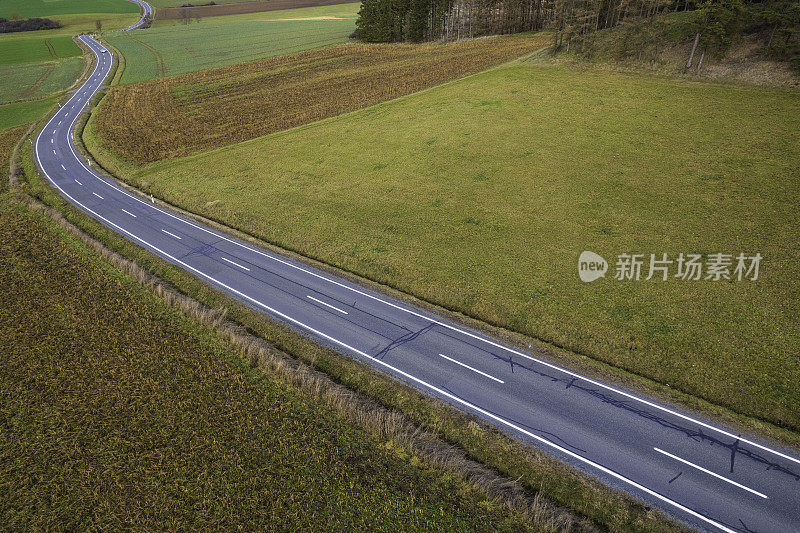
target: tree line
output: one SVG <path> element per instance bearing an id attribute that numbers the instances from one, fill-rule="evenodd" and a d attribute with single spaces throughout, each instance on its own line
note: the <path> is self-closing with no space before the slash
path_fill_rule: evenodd
<path id="1" fill-rule="evenodd" d="M 677 12 L 691 12 L 682 30 L 686 36 L 694 39 L 689 66 L 700 60 L 706 52 L 718 55 L 724 54 L 736 35 L 744 33 L 763 35 L 766 52 L 779 59 L 794 59 L 800 69 L 800 0 L 495 0 L 363 0 L 357 23 L 357 38 L 370 42 L 385 42 L 447 40 L 548 29 L 553 32 L 555 50 L 582 51 L 600 31 L 624 24 L 635 25 L 663 19 L 664 15 Z M 645 41 L 667 38 L 654 27 L 643 27 L 637 38 Z"/>
<path id="2" fill-rule="evenodd" d="M 16 17 L 12 15 L 12 19 L 0 18 L 0 33 L 6 33 L 28 31 L 46 30 L 60 28 L 63 26 L 60 22 L 45 18 L 32 18 L 21 20 L 18 15 Z"/>

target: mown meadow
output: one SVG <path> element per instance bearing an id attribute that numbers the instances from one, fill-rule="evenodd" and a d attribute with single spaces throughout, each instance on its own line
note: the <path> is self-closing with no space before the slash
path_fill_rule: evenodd
<path id="1" fill-rule="evenodd" d="M 470 489 L 453 477 L 384 442 L 286 384 L 249 367 L 238 354 L 204 328 L 182 316 L 43 217 L 0 198 L 0 319 L 0 344 L 6 348 L 0 371 L 0 407 L 4 444 L 0 449 L 0 484 L 3 488 L 0 521 L 9 529 L 121 529 L 133 525 L 146 529 L 260 529 L 269 525 L 286 529 L 455 530 L 535 530 L 542 525 L 523 522 L 519 516 Z"/>
<path id="2" fill-rule="evenodd" d="M 800 95 L 795 91 L 685 81 L 647 76 L 516 63 L 353 113 L 181 159 L 136 167 L 97 150 L 100 159 L 134 185 L 151 186 L 154 193 L 168 201 L 274 243 L 490 323 L 543 340 L 649 378 L 738 412 L 800 430 L 800 368 L 799 249 L 796 244 L 800 198 Z M 764 257 L 758 281 L 613 280 L 616 259 L 622 253 L 661 254 L 760 254 Z M 578 279 L 577 258 L 584 249 L 597 252 L 612 264 L 606 278 L 587 285 Z"/>

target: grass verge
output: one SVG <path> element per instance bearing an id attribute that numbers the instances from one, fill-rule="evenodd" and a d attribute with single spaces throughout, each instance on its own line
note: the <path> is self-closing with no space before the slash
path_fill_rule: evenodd
<path id="1" fill-rule="evenodd" d="M 27 129 L 27 125 L 22 125 L 6 130 L 0 131 L 0 193 L 8 189 L 9 184 L 8 177 L 10 163 L 10 159 L 14 147 L 23 135 Z"/>
<path id="2" fill-rule="evenodd" d="M 401 411 L 412 423 L 460 447 L 472 459 L 511 479 L 515 479 L 531 493 L 538 494 L 605 528 L 633 531 L 673 531 L 681 528 L 659 512 L 644 505 L 627 495 L 612 489 L 545 454 L 507 436 L 497 429 L 473 417 L 457 411 L 338 353 L 324 348 L 284 325 L 273 321 L 206 285 L 189 274 L 146 252 L 75 210 L 51 189 L 35 171 L 31 151 L 28 147 L 21 157 L 29 179 L 23 188 L 36 197 L 57 208 L 72 222 L 116 251 L 168 282 L 183 294 L 188 294 L 210 308 L 227 310 L 228 317 L 254 334 L 273 343 L 275 347 L 300 359 L 349 389 L 373 399 L 387 408 Z"/>
<path id="3" fill-rule="evenodd" d="M 0 367 L 0 405 L 7 445 L 0 452 L 0 480 L 5 492 L 0 514 L 6 527 L 117 528 L 132 524 L 148 528 L 259 528 L 269 524 L 302 529 L 453 529 L 548 530 L 540 524 L 525 524 L 521 516 L 486 498 L 453 477 L 360 428 L 288 384 L 248 367 L 235 351 L 204 328 L 182 316 L 43 217 L 14 205 L 0 207 L 0 281 L 15 290 L 0 294 L 0 345 L 13 347 Z"/>
<path id="4" fill-rule="evenodd" d="M 486 322 L 542 340 L 640 375 L 736 412 L 796 431 L 800 428 L 800 358 L 800 312 L 797 307 L 800 252 L 792 237 L 799 226 L 797 172 L 800 162 L 800 95 L 792 91 L 694 82 L 599 71 L 582 72 L 517 63 L 338 118 L 178 160 L 137 167 L 116 161 L 109 152 L 95 151 L 101 162 L 135 187 L 152 186 L 153 193 L 167 201 L 264 240 Z M 705 257 L 715 253 L 759 253 L 765 257 L 758 281 L 614 281 L 614 264 L 617 254 L 699 253 Z M 607 279 L 590 284 L 580 283 L 576 270 L 578 255 L 588 248 L 612 262 Z"/>

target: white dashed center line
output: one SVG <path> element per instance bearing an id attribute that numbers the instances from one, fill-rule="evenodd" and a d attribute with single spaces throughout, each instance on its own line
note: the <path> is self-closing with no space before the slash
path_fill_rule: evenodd
<path id="1" fill-rule="evenodd" d="M 103 197 L 95 192 L 91 193 L 101 199 L 105 199 Z"/>
<path id="2" fill-rule="evenodd" d="M 449 357 L 443 354 L 438 354 L 443 358 L 470 370 L 502 384 L 504 384 L 504 381 L 472 367 L 466 364 Z"/>
<path id="3" fill-rule="evenodd" d="M 161 231 L 179 240 L 183 239 L 182 238 L 166 230 L 162 229 L 161 230 Z"/>
<path id="4" fill-rule="evenodd" d="M 121 209 L 123 212 L 134 218 L 136 218 L 138 217 L 134 214 L 130 212 L 125 209 Z"/>
<path id="5" fill-rule="evenodd" d="M 238 267 L 247 271 L 250 271 L 250 268 L 246 267 L 231 260 L 224 257 L 220 258 L 224 261 L 225 261 Z"/>
<path id="6" fill-rule="evenodd" d="M 692 467 L 703 472 L 754 494 L 765 499 L 769 499 L 766 495 L 729 479 L 697 465 L 679 457 L 655 447 L 653 449 L 657 452 L 667 456 L 675 460 Z"/>
<path id="7" fill-rule="evenodd" d="M 307 298 L 325 306 L 345 315 L 348 315 L 349 313 L 336 307 L 309 295 L 307 295 Z"/>

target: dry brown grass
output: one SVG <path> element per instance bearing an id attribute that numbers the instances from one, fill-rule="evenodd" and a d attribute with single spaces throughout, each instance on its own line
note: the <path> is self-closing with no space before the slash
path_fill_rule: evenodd
<path id="1" fill-rule="evenodd" d="M 547 44 L 547 37 L 540 35 L 515 35 L 444 44 L 346 45 L 208 70 L 166 79 L 115 88 L 107 97 L 97 117 L 97 128 L 104 143 L 123 157 L 137 163 L 145 163 L 187 155 L 194 152 L 236 143 L 368 106 L 474 73 L 523 55 Z"/>
<path id="2" fill-rule="evenodd" d="M 8 180 L 5 179 L 5 175 L 0 181 L 0 192 L 9 186 L 13 187 L 17 184 L 16 175 L 16 165 L 12 163 L 15 158 L 16 149 L 27 129 L 29 129 L 28 125 L 22 125 L 0 132 L 0 169 L 8 170 Z"/>
<path id="3" fill-rule="evenodd" d="M 401 412 L 387 408 L 376 401 L 335 382 L 326 374 L 310 367 L 278 349 L 269 341 L 249 334 L 246 329 L 228 320 L 226 308 L 212 309 L 177 291 L 171 286 L 70 223 L 59 211 L 43 205 L 27 196 L 21 195 L 17 200 L 29 209 L 46 215 L 121 271 L 149 289 L 167 304 L 186 316 L 213 330 L 217 335 L 234 346 L 249 364 L 266 372 L 271 378 L 280 380 L 335 411 L 352 423 L 367 430 L 381 439 L 389 441 L 390 445 L 422 459 L 429 464 L 453 473 L 464 482 L 487 497 L 491 501 L 498 502 L 528 519 L 531 530 L 550 532 L 589 532 L 597 530 L 591 522 L 554 505 L 540 493 L 530 496 L 518 481 L 499 476 L 489 468 L 468 458 L 463 450 L 445 442 L 433 433 L 423 430 L 409 421 Z"/>

